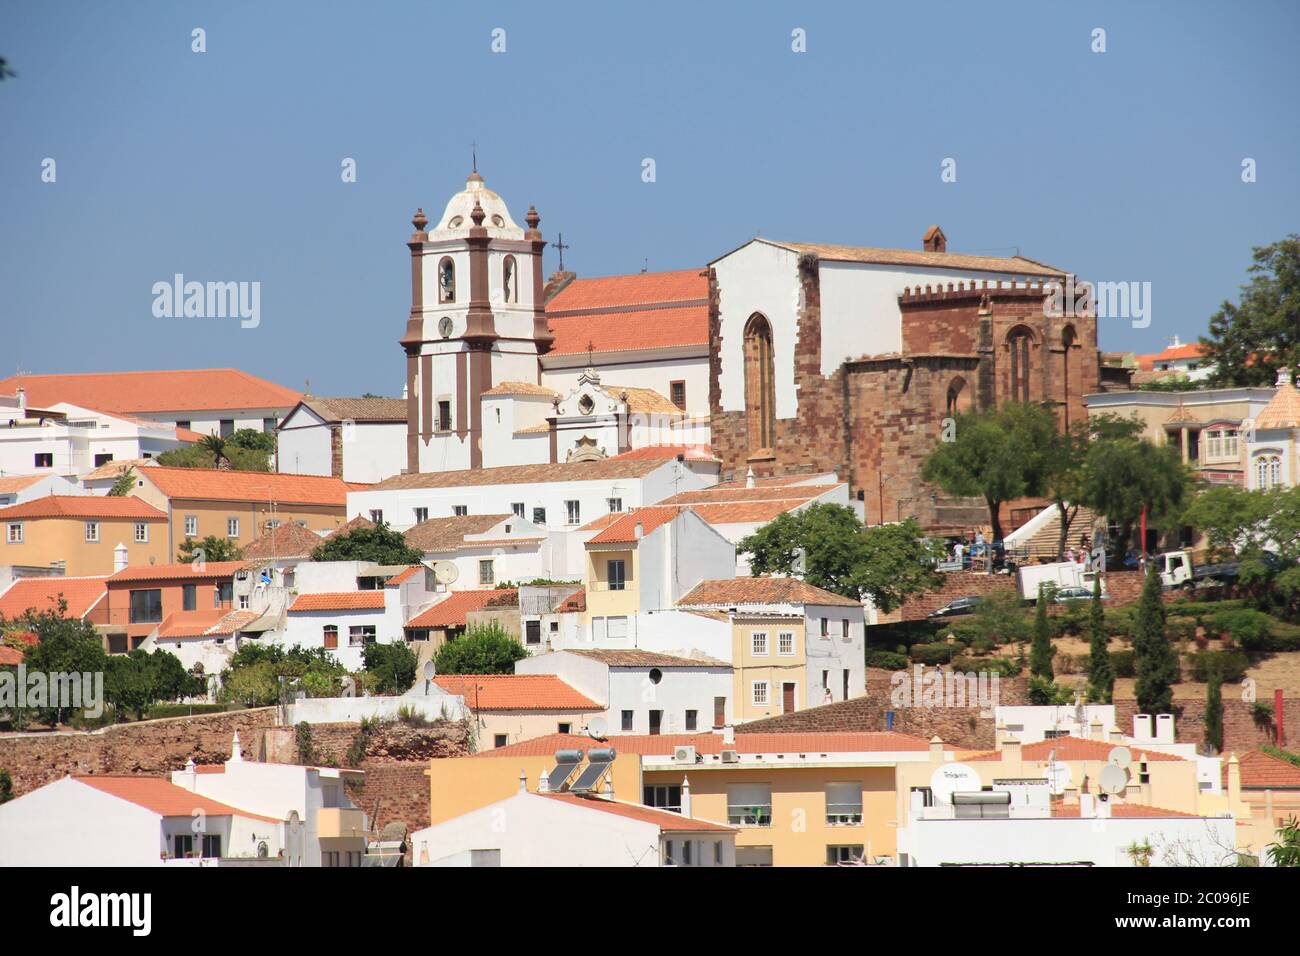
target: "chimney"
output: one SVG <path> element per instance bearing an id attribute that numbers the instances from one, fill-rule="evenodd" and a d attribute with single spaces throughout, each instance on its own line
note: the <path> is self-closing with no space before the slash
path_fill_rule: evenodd
<path id="1" fill-rule="evenodd" d="M 549 782 L 546 771 L 544 768 L 540 772 L 537 793 L 542 794 L 549 792 Z"/>
<path id="2" fill-rule="evenodd" d="M 928 252 L 946 252 L 946 237 L 940 227 L 936 224 L 931 226 L 924 235 L 923 240 L 923 249 Z"/>
<path id="3" fill-rule="evenodd" d="M 929 746 L 929 756 L 931 762 L 942 762 L 943 758 L 943 740 L 937 735 L 930 737 Z"/>
<path id="4" fill-rule="evenodd" d="M 995 750 L 1000 752 L 1006 739 L 1007 729 L 1004 723 L 998 723 L 995 728 Z"/>
<path id="5" fill-rule="evenodd" d="M 1112 743 L 1118 744 L 1122 743 L 1123 737 L 1122 733 L 1118 727 L 1111 727 L 1109 734 L 1109 738 Z"/>
<path id="6" fill-rule="evenodd" d="M 644 535 L 644 526 L 642 520 L 638 517 L 634 526 L 634 538 L 639 541 Z"/>
<path id="7" fill-rule="evenodd" d="M 746 489 L 752 489 L 755 487 L 755 476 L 752 467 L 750 467 L 747 472 L 746 479 Z"/>
<path id="8" fill-rule="evenodd" d="M 691 790 L 688 777 L 684 776 L 680 791 L 680 809 L 681 815 L 685 818 L 693 818 L 691 795 Z"/>
<path id="9" fill-rule="evenodd" d="M 114 573 L 121 571 L 127 567 L 129 562 L 127 546 L 123 543 L 119 543 L 113 550 L 114 560 Z"/>
<path id="10" fill-rule="evenodd" d="M 1134 721 L 1134 727 L 1133 736 L 1136 741 L 1143 741 L 1150 742 L 1153 738 L 1152 716 L 1148 714 L 1136 714 L 1133 719 Z"/>
<path id="11" fill-rule="evenodd" d="M 237 763 L 242 762 L 242 750 L 238 731 L 235 731 L 232 740 L 232 748 L 229 763 Z"/>
<path id="12" fill-rule="evenodd" d="M 729 748 L 734 746 L 735 742 L 735 734 L 733 725 L 726 725 L 723 729 L 723 744 Z"/>
<path id="13" fill-rule="evenodd" d="M 1022 767 L 1022 753 L 1021 742 L 1014 736 L 1008 736 L 1003 744 L 1001 753 L 1003 765 L 1008 773 L 1012 775 L 1018 775 Z"/>
<path id="14" fill-rule="evenodd" d="M 1101 741 L 1105 741 L 1106 737 L 1102 723 L 1098 717 L 1094 716 L 1087 735 L 1088 739 L 1095 739 Z"/>
<path id="15" fill-rule="evenodd" d="M 18 418 L 26 418 L 27 401 L 25 388 L 19 385 L 16 390 L 16 395 L 18 411 Z"/>
<path id="16" fill-rule="evenodd" d="M 197 773 L 196 766 L 191 756 L 187 761 L 181 773 L 177 774 L 175 778 L 172 782 L 176 785 L 193 792 L 196 788 L 196 779 Z"/>
<path id="17" fill-rule="evenodd" d="M 1227 772 L 1229 811 L 1235 813 L 1235 807 L 1241 802 L 1241 778 L 1239 766 L 1239 760 L 1234 752 L 1228 758 Z"/>
<path id="18" fill-rule="evenodd" d="M 518 779 L 519 783 L 518 790 L 519 793 L 527 793 L 527 777 L 526 772 L 522 767 Z"/>
<path id="19" fill-rule="evenodd" d="M 1162 743 L 1170 744 L 1174 743 L 1176 739 L 1174 723 L 1174 718 L 1172 714 L 1161 714 L 1156 716 L 1156 741 Z"/>

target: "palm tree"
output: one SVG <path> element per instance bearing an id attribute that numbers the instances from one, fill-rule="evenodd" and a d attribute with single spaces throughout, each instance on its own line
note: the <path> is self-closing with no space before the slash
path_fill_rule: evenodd
<path id="1" fill-rule="evenodd" d="M 226 440 L 218 435 L 209 434 L 203 437 L 200 442 L 201 447 L 205 448 L 214 458 L 214 467 L 220 469 L 224 467 L 228 469 L 230 465 L 230 460 L 226 453 Z"/>

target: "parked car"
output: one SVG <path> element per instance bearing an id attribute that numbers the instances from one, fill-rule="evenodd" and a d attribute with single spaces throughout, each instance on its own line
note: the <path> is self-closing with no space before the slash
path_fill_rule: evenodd
<path id="1" fill-rule="evenodd" d="M 1064 604 L 1078 600 L 1091 600 L 1093 592 L 1091 587 L 1075 586 L 1068 586 L 1056 589 L 1054 596 L 1054 604 Z M 1108 600 L 1110 596 L 1103 591 L 1099 597 L 1103 600 Z"/>
<path id="2" fill-rule="evenodd" d="M 967 596 L 954 599 L 946 605 L 929 613 L 926 618 L 942 618 L 970 614 L 974 613 L 978 604 L 981 599 L 976 596 Z"/>

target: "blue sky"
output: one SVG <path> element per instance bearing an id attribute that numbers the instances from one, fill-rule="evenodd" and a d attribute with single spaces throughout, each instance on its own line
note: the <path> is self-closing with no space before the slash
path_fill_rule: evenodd
<path id="1" fill-rule="evenodd" d="M 471 141 L 479 144 L 479 169 L 518 219 L 535 202 L 548 240 L 564 232 L 567 266 L 586 276 L 698 266 L 752 237 L 916 248 L 927 225 L 941 223 L 952 251 L 1029 255 L 1095 280 L 1152 282 L 1152 325 L 1139 331 L 1120 319 L 1102 323 L 1102 348 L 1155 352 L 1175 333 L 1190 340 L 1244 279 L 1252 248 L 1300 229 L 1300 124 L 1294 97 L 1294 45 L 1300 37 L 1300 4 L 1281 2 L 816 4 L 656 3 L 96 3 L 7 1 L 0 9 L 0 52 L 19 75 L 0 84 L 0 373 L 234 366 L 319 394 L 399 393 L 404 367 L 398 343 L 409 306 L 408 220 L 418 205 L 435 217 L 469 170 Z M 153 318 L 151 285 L 180 271 L 189 279 L 261 282 L 261 324 Z M 957 159 L 957 182 L 940 182 L 943 158 Z M 343 158 L 357 160 L 358 182 L 340 181 Z M 206 29 L 207 53 L 191 52 L 192 28 Z M 1257 161 L 1257 183 L 1240 181 L 1244 157 Z M 806 30 L 807 53 L 791 52 L 792 29 Z M 1093 28 L 1106 29 L 1106 53 L 1090 51 Z M 655 159 L 657 182 L 641 182 L 642 158 Z M 56 160 L 57 182 L 40 181 L 44 158 Z M 505 29 L 506 53 L 491 52 L 492 30 Z"/>

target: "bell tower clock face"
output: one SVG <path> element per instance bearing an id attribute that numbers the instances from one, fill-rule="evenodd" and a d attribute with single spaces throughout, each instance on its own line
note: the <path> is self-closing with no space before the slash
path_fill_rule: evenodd
<path id="1" fill-rule="evenodd" d="M 442 338 L 446 339 L 451 337 L 453 330 L 453 320 L 448 316 L 443 316 L 438 323 L 438 329 Z"/>

